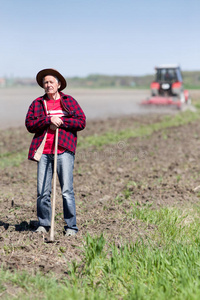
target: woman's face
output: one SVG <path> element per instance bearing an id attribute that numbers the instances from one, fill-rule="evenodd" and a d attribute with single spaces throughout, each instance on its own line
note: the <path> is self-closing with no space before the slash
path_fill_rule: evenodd
<path id="1" fill-rule="evenodd" d="M 60 87 L 60 82 L 58 82 L 58 81 L 54 76 L 48 75 L 43 78 L 43 87 L 45 91 L 45 93 L 49 94 L 53 94 L 57 93 L 57 92 Z"/>

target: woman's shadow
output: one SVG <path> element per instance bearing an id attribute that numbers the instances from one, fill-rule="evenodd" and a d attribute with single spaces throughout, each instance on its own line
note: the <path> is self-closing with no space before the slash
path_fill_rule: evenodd
<path id="1" fill-rule="evenodd" d="M 38 221 L 36 220 L 30 220 L 29 224 L 27 221 L 23 221 L 19 224 L 13 224 L 6 222 L 0 221 L 0 226 L 4 227 L 5 230 L 7 230 L 10 226 L 14 226 L 15 227 L 15 231 L 21 232 L 24 231 L 35 231 L 37 229 L 38 225 Z"/>

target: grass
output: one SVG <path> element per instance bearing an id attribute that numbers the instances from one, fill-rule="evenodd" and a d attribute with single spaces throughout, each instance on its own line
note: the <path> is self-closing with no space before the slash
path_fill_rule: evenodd
<path id="1" fill-rule="evenodd" d="M 150 225 L 152 230 L 135 242 L 121 242 L 120 246 L 116 245 L 102 234 L 98 236 L 86 235 L 82 248 L 82 263 L 75 261 L 71 263 L 62 279 L 57 279 L 55 274 L 48 274 L 44 276 L 42 273 L 32 274 L 16 271 L 12 272 L 2 267 L 0 271 L 0 298 L 5 299 L 77 299 L 122 299 L 153 300 L 158 299 L 191 300 L 200 298 L 200 207 L 192 205 L 188 208 L 176 208 L 164 207 L 155 210 L 150 206 L 133 203 L 127 213 L 127 218 L 132 222 L 139 220 L 145 225 L 147 230 Z M 79 147 L 87 148 L 94 145 L 100 147 L 106 144 L 113 143 L 133 137 L 148 137 L 156 131 L 193 122 L 199 118 L 198 113 L 190 112 L 185 112 L 172 117 L 166 117 L 161 122 L 147 125 L 134 129 L 119 132 L 107 133 L 103 135 L 87 137 L 80 141 Z M 22 152 L 19 157 L 14 153 L 1 154 L 0 167 L 3 168 L 14 163 L 19 164 L 27 154 Z M 124 190 L 120 199 L 115 200 L 123 202 L 123 199 L 129 199 L 133 192 L 132 186 L 137 186 L 137 182 L 130 182 Z M 11 244 L 9 248 L 3 250 L 10 256 L 13 250 Z M 64 255 L 66 249 L 60 246 L 58 255 Z M 181 179 L 177 176 L 177 181 Z"/>
<path id="2" fill-rule="evenodd" d="M 5 299 L 116 299 L 182 299 L 199 299 L 200 295 L 200 207 L 192 207 L 186 214 L 185 209 L 169 208 L 161 208 L 158 210 L 154 210 L 150 207 L 133 205 L 129 217 L 133 219 L 138 219 L 143 221 L 147 225 L 154 225 L 154 230 L 148 238 L 144 239 L 140 238 L 134 243 L 131 242 L 117 246 L 110 241 L 107 241 L 103 234 L 99 236 L 93 236 L 87 235 L 83 246 L 82 261 L 81 263 L 74 262 L 70 265 L 65 278 L 58 280 L 51 274 L 44 276 L 40 273 L 31 276 L 25 272 L 21 273 L 16 271 L 13 273 L 2 268 L 0 274 L 0 294 L 5 296 Z M 9 287 L 12 287 L 11 291 L 16 290 L 15 295 L 9 294 Z"/>
<path id="3" fill-rule="evenodd" d="M 79 148 L 87 148 L 91 146 L 101 147 L 107 144 L 115 144 L 121 141 L 125 141 L 130 138 L 145 137 L 149 136 L 156 132 L 160 130 L 164 130 L 171 127 L 176 127 L 190 123 L 195 121 L 200 118 L 199 113 L 197 112 L 186 111 L 181 113 L 174 116 L 166 116 L 159 122 L 141 126 L 137 128 L 131 128 L 117 132 L 111 131 L 101 135 L 96 135 L 85 137 L 79 137 L 78 144 Z"/>
<path id="4" fill-rule="evenodd" d="M 117 132 L 111 131 L 101 135 L 95 135 L 84 137 L 80 136 L 78 140 L 78 145 L 79 149 L 85 149 L 92 146 L 99 148 L 105 145 L 114 144 L 118 143 L 119 148 L 124 145 L 119 143 L 125 143 L 129 138 L 146 137 L 150 136 L 155 132 L 166 129 L 172 127 L 176 127 L 187 124 L 191 122 L 195 122 L 200 116 L 198 112 L 185 111 L 181 113 L 174 116 L 166 116 L 159 122 L 141 126 L 137 128 L 128 128 L 124 130 Z M 0 169 L 3 169 L 7 167 L 17 166 L 25 160 L 27 159 L 27 150 L 22 150 L 14 152 L 5 152 L 0 154 Z M 164 134 L 166 137 L 166 133 L 164 130 Z"/>
<path id="5" fill-rule="evenodd" d="M 15 166 L 19 166 L 27 157 L 27 150 L 23 150 L 25 151 L 12 152 L 8 152 L 0 154 L 0 169 L 4 169 L 6 167 Z"/>

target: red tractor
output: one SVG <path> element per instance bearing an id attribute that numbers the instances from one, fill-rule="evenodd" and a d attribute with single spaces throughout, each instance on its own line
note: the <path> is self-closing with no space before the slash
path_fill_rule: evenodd
<path id="1" fill-rule="evenodd" d="M 190 99 L 188 90 L 184 90 L 182 77 L 180 67 L 176 65 L 162 65 L 155 68 L 156 72 L 155 80 L 151 84 L 150 89 L 151 87 L 151 97 L 143 101 L 142 100 L 142 104 L 157 105 L 174 105 L 178 108 L 181 108 L 183 104 L 190 104 L 191 100 Z"/>

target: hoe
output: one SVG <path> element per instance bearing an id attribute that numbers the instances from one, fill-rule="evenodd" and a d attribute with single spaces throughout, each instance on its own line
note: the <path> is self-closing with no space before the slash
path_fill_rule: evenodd
<path id="1" fill-rule="evenodd" d="M 57 158 L 58 140 L 58 128 L 56 128 L 55 135 L 55 148 L 54 161 L 54 165 L 53 182 L 53 190 L 52 205 L 52 209 L 51 224 L 50 235 L 49 242 L 54 242 L 54 235 L 55 211 L 56 193 L 56 184 L 57 166 Z"/>

